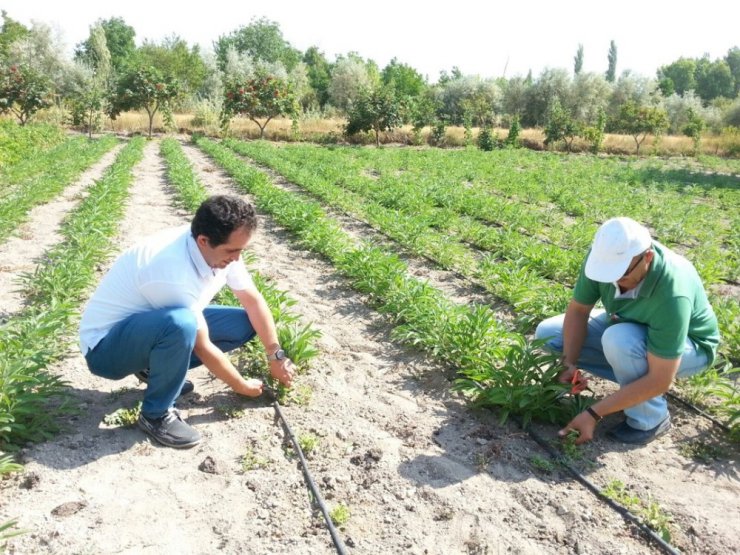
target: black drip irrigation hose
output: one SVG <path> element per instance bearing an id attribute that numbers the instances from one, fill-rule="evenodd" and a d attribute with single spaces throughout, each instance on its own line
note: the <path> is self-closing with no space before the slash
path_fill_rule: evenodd
<path id="1" fill-rule="evenodd" d="M 729 433 L 731 431 L 729 426 L 696 406 L 690 402 L 668 391 L 666 395 L 671 399 L 678 402 L 687 408 L 711 421 L 716 426 Z"/>
<path id="2" fill-rule="evenodd" d="M 567 470 L 572 477 L 587 489 L 593 493 L 596 497 L 622 516 L 625 520 L 634 525 L 650 540 L 655 543 L 660 550 L 670 555 L 681 555 L 679 551 L 660 537 L 655 531 L 651 529 L 627 509 L 602 493 L 600 489 L 564 460 L 562 456 L 545 440 L 534 431 L 531 426 L 524 427 L 519 419 L 515 419 L 518 425 L 529 434 L 530 437 L 548 453 L 550 457 L 558 462 Z"/>
<path id="3" fill-rule="evenodd" d="M 275 392 L 272 388 L 265 386 L 264 391 L 272 401 L 272 405 L 299 458 L 303 475 L 316 503 L 319 507 L 324 517 L 328 529 L 337 552 L 340 555 L 347 555 L 347 550 L 336 529 L 332 521 L 325 503 L 315 482 L 309 470 L 308 465 L 302 450 L 287 421 L 283 414 Z"/>

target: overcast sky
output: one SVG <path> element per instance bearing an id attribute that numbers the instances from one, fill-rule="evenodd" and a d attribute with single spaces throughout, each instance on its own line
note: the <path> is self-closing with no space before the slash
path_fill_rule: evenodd
<path id="1" fill-rule="evenodd" d="M 465 73 L 490 77 L 524 75 L 531 69 L 535 78 L 545 67 L 572 69 L 579 42 L 584 45 L 584 71 L 605 72 L 610 41 L 617 42 L 617 74 L 627 69 L 652 78 L 657 68 L 681 57 L 723 57 L 731 47 L 740 45 L 740 3 L 736 0 L 708 0 L 686 3 L 675 0 L 623 0 L 617 3 L 594 0 L 511 0 L 507 2 L 459 0 L 436 1 L 400 0 L 371 0 L 360 2 L 332 0 L 265 0 L 261 3 L 247 0 L 211 0 L 194 2 L 161 0 L 82 1 L 78 0 L 0 0 L 0 6 L 11 17 L 29 26 L 33 19 L 59 28 L 71 54 L 74 45 L 88 37 L 90 25 L 100 18 L 121 17 L 136 30 L 137 45 L 145 39 L 157 41 L 174 33 L 209 50 L 216 39 L 261 16 L 278 23 L 286 40 L 301 51 L 316 44 L 331 61 L 338 54 L 354 51 L 377 62 L 382 69 L 394 56 L 436 82 L 440 72 L 456 65 Z"/>

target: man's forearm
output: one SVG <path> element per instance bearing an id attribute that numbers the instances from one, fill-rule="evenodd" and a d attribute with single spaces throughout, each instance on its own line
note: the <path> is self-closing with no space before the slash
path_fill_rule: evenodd
<path id="1" fill-rule="evenodd" d="M 212 374 L 225 383 L 234 390 L 238 392 L 246 385 L 246 381 L 232 364 L 227 355 L 217 348 L 212 349 L 207 349 L 202 352 L 196 351 L 196 354 Z"/>
<path id="2" fill-rule="evenodd" d="M 266 302 L 260 293 L 252 295 L 237 295 L 242 305 L 247 312 L 250 321 L 256 333 L 268 354 L 272 353 L 279 345 L 276 328 L 272 314 Z"/>
<path id="3" fill-rule="evenodd" d="M 664 359 L 648 354 L 648 360 L 649 370 L 647 374 L 629 384 L 620 387 L 618 391 L 595 403 L 592 407 L 599 415 L 603 416 L 629 408 L 665 393 L 670 387 L 681 360 Z"/>
<path id="4" fill-rule="evenodd" d="M 566 312 L 563 325 L 563 364 L 566 366 L 575 366 L 580 356 L 587 332 L 587 328 L 590 309 L 585 312 L 583 308 L 575 307 L 572 301 Z"/>

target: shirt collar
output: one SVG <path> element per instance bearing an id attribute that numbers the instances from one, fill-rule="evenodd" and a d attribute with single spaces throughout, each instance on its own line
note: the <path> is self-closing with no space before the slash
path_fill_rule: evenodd
<path id="1" fill-rule="evenodd" d="M 664 270 L 665 264 L 662 245 L 656 241 L 653 241 L 652 248 L 654 255 L 650 267 L 646 276 L 643 280 L 640 292 L 640 297 L 650 297 L 654 291 L 658 281 Z"/>
<path id="2" fill-rule="evenodd" d="M 213 269 L 208 265 L 199 249 L 195 240 L 190 232 L 188 232 L 186 238 L 187 249 L 191 259 L 198 273 L 201 278 L 206 278 L 214 275 Z"/>

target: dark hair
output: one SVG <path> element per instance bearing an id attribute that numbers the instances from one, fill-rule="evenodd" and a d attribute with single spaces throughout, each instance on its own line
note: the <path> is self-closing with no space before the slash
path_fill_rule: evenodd
<path id="1" fill-rule="evenodd" d="M 207 237 L 211 246 L 216 247 L 227 242 L 230 235 L 234 230 L 244 227 L 251 233 L 257 229 L 257 219 L 256 212 L 253 206 L 238 197 L 223 195 L 210 196 L 203 202 L 197 210 L 191 224 L 191 233 L 194 238 L 203 235 Z"/>

